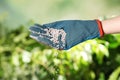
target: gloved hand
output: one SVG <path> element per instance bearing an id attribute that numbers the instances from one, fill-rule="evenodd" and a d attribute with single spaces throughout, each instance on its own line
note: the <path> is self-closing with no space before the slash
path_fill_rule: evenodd
<path id="1" fill-rule="evenodd" d="M 98 20 L 65 20 L 63 21 L 58 21 L 51 23 L 41 25 L 37 24 L 34 25 L 29 29 L 31 33 L 30 36 L 32 38 L 38 41 L 39 42 L 41 42 L 53 47 L 61 50 L 65 50 L 69 49 L 74 46 L 77 45 L 77 44 L 87 40 L 103 36 L 104 34 L 102 27 L 102 25 L 100 21 Z"/>

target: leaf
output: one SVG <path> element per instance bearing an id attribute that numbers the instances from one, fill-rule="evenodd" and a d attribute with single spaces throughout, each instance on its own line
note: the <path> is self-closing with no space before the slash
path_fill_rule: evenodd
<path id="1" fill-rule="evenodd" d="M 118 68 L 113 71 L 108 80 L 117 80 L 118 76 L 119 78 L 120 72 L 120 65 Z"/>

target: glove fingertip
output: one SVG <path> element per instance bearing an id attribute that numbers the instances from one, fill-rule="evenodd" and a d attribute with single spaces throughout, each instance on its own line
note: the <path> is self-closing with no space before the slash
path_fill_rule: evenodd
<path id="1" fill-rule="evenodd" d="M 36 23 L 33 25 L 38 26 L 42 26 L 40 24 Z"/>
<path id="2" fill-rule="evenodd" d="M 38 37 L 37 36 L 29 35 L 30 38 L 37 40 Z"/>

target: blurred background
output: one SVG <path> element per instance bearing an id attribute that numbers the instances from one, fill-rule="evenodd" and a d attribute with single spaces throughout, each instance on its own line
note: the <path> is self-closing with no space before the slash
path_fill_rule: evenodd
<path id="1" fill-rule="evenodd" d="M 35 23 L 37 23 L 42 24 L 60 20 L 73 19 L 80 19 L 84 20 L 91 19 L 98 19 L 103 20 L 120 15 L 120 0 L 18 0 L 0 0 L 0 80 L 120 80 L 120 34 L 106 35 L 105 36 L 105 37 L 99 39 L 89 40 L 78 45 L 69 50 L 65 51 L 60 51 L 38 43 L 29 37 L 29 33 L 28 28 Z"/>

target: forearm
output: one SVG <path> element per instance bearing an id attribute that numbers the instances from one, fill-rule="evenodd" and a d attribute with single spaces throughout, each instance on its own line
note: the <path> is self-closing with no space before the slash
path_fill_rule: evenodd
<path id="1" fill-rule="evenodd" d="M 102 24 L 103 30 L 105 34 L 109 34 L 120 33 L 120 16 L 118 17 L 117 17 L 110 19 L 102 21 Z"/>

